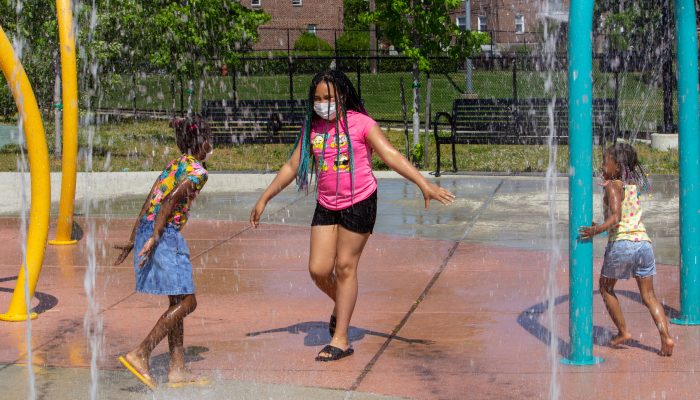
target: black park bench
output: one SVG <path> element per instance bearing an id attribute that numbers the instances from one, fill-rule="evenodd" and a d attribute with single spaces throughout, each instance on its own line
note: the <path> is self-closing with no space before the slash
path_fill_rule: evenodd
<path id="1" fill-rule="evenodd" d="M 550 107 L 553 122 L 554 138 L 557 144 L 568 144 L 568 98 L 559 98 L 555 100 L 542 98 L 518 99 L 502 99 L 493 98 L 489 99 L 454 99 L 452 113 L 440 112 L 436 113 L 433 122 L 437 161 L 435 176 L 440 176 L 440 146 L 450 144 L 452 151 L 452 171 L 457 173 L 455 144 L 547 144 L 549 139 L 550 125 Z M 601 142 L 614 135 L 616 129 L 617 105 L 614 99 L 593 99 L 593 135 Z"/>
<path id="2" fill-rule="evenodd" d="M 204 100 L 202 107 L 202 115 L 210 125 L 212 137 L 214 144 L 274 143 L 294 143 L 303 124 L 306 113 L 306 100 L 266 100 Z"/>

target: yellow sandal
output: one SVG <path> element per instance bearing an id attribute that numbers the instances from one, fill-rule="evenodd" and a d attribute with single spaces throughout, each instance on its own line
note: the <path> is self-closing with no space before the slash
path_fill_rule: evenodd
<path id="1" fill-rule="evenodd" d="M 125 357 L 121 356 L 118 359 L 126 369 L 130 372 L 142 383 L 152 390 L 156 390 L 157 386 L 151 377 L 147 374 L 143 374 L 138 371 Z"/>

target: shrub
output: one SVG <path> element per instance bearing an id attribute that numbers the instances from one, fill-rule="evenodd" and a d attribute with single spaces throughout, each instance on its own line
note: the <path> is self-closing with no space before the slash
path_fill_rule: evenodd
<path id="1" fill-rule="evenodd" d="M 294 43 L 293 48 L 296 51 L 326 52 L 330 54 L 333 50 L 333 47 L 327 42 L 315 35 L 311 33 L 307 32 L 303 32 L 297 39 Z"/>
<path id="2" fill-rule="evenodd" d="M 337 39 L 337 48 L 340 55 L 345 56 L 365 56 L 369 54 L 369 32 L 361 31 L 346 31 Z"/>

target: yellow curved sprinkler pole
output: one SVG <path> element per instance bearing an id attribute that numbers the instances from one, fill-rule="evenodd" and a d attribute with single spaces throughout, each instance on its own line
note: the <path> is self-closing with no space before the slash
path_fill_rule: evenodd
<path id="1" fill-rule="evenodd" d="M 78 105 L 78 95 L 76 62 L 75 39 L 72 20 L 72 12 L 70 0 L 56 0 L 56 6 L 58 17 L 59 38 L 60 42 L 63 115 L 63 138 L 61 194 L 56 235 L 56 239 L 48 242 L 52 245 L 69 245 L 74 244 L 78 241 L 71 238 L 73 223 L 74 203 L 76 187 L 77 159 Z"/>
<path id="2" fill-rule="evenodd" d="M 4 314 L 0 314 L 0 320 L 9 321 L 24 321 L 27 317 L 28 308 L 25 299 L 25 282 L 28 282 L 29 294 L 29 299 L 33 298 L 34 293 L 43 262 L 48 234 L 50 207 L 50 182 L 48 150 L 42 121 L 35 97 L 25 71 L 16 56 L 10 42 L 0 26 L 0 66 L 12 92 L 22 124 L 27 146 L 31 181 L 31 202 L 29 226 L 27 235 L 26 258 L 26 267 L 22 265 L 8 311 Z M 36 318 L 36 313 L 31 313 L 30 318 Z"/>

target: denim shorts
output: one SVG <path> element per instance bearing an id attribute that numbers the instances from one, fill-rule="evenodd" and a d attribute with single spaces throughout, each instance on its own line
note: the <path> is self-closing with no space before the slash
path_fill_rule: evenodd
<path id="1" fill-rule="evenodd" d="M 171 225 L 167 225 L 149 259 L 142 268 L 137 268 L 141 259 L 138 255 L 147 240 L 152 236 L 154 228 L 154 221 L 142 221 L 139 226 L 135 237 L 134 256 L 134 266 L 136 277 L 136 291 L 144 293 L 163 295 L 171 295 L 194 294 L 194 288 L 192 266 L 190 260 L 190 253 L 185 241 L 178 229 Z"/>
<path id="2" fill-rule="evenodd" d="M 329 210 L 318 203 L 315 210 L 312 221 L 311 226 L 324 225 L 339 225 L 351 231 L 362 234 L 367 233 L 372 233 L 376 221 L 377 205 L 377 193 L 376 191 L 366 199 L 358 202 L 343 210 Z"/>
<path id="3" fill-rule="evenodd" d="M 639 242 L 624 240 L 608 242 L 606 249 L 601 274 L 602 276 L 613 279 L 629 279 L 632 274 L 636 277 L 642 278 L 652 276 L 656 274 L 656 264 L 651 243 L 647 241 L 639 241 Z"/>

